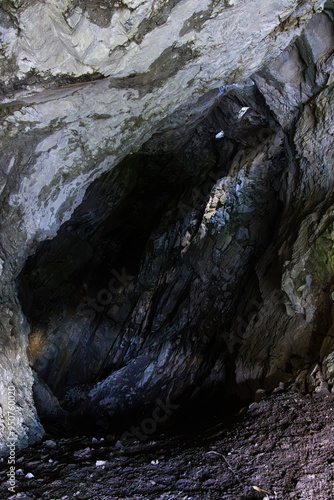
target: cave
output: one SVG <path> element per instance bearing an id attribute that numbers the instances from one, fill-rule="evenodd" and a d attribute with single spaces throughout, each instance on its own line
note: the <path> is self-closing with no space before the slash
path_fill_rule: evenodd
<path id="1" fill-rule="evenodd" d="M 150 142 L 92 183 L 70 219 L 62 225 L 53 239 L 41 242 L 34 254 L 29 257 L 18 278 L 19 297 L 24 315 L 30 321 L 29 350 L 30 362 L 35 374 L 34 394 L 38 412 L 45 429 L 63 435 L 66 420 L 70 433 L 72 420 L 77 434 L 80 419 L 83 434 L 117 433 L 145 415 L 158 398 L 163 399 L 174 390 L 174 400 L 183 400 L 182 411 L 193 411 L 200 418 L 204 400 L 207 415 L 209 405 L 216 412 L 228 405 L 234 408 L 238 394 L 234 390 L 232 377 L 224 383 L 225 372 L 233 371 L 233 363 L 223 351 L 231 350 L 230 340 L 225 330 L 235 314 L 235 304 L 242 300 L 244 288 L 251 286 L 255 264 L 274 237 L 285 204 L 279 193 L 278 180 L 286 162 L 286 151 L 279 147 L 270 160 L 270 171 L 259 188 L 246 187 L 251 201 L 249 211 L 243 218 L 246 228 L 237 228 L 236 243 L 246 248 L 246 256 L 240 259 L 240 277 L 235 273 L 234 291 L 219 284 L 227 272 L 228 260 L 236 251 L 235 247 L 221 265 L 210 264 L 211 269 L 200 263 L 212 249 L 216 231 L 211 231 L 209 243 L 199 241 L 195 256 L 188 248 L 193 238 L 197 238 L 210 196 L 218 181 L 229 176 L 236 157 L 244 157 L 257 143 L 260 150 L 277 132 L 277 125 L 257 88 L 254 84 L 243 97 L 232 89 L 197 127 L 182 148 L 158 153 L 158 145 L 152 153 Z M 110 377 L 130 369 L 128 388 L 145 385 L 140 379 L 151 381 L 133 396 L 133 402 L 123 388 L 117 393 L 119 412 L 115 410 L 113 401 L 103 413 L 86 407 L 87 395 L 95 386 Z M 178 356 L 182 353 L 185 365 L 178 377 L 168 375 L 168 355 Z M 210 374 L 217 362 L 226 365 L 217 379 L 210 380 Z M 192 281 L 197 277 L 196 292 L 205 307 L 193 303 Z M 42 394 L 49 389 L 59 402 L 54 407 Z M 244 299 L 246 311 L 256 303 L 257 293 L 255 289 L 255 295 Z M 227 130 L 223 140 L 215 137 L 222 128 Z M 184 320 L 185 314 L 196 315 L 191 322 Z M 250 397 L 252 393 L 243 389 L 243 398 Z M 61 409 L 68 412 L 63 419 L 59 419 Z M 174 326 L 175 319 L 182 322 L 182 327 Z M 161 357 L 162 363 L 154 365 L 156 357 Z M 246 114 L 238 119 L 241 108 Z M 201 283 L 203 273 L 208 283 Z M 245 105 L 251 102 L 255 110 Z M 193 264 L 198 259 L 198 269 Z"/>
<path id="2" fill-rule="evenodd" d="M 1 218 L 0 251 L 1 316 L 0 449 L 6 480 L 0 492 L 7 498 L 100 498 L 121 499 L 332 498 L 333 452 L 331 441 L 334 389 L 334 174 L 333 119 L 334 5 L 332 1 L 238 2 L 171 1 L 129 0 L 118 2 L 31 2 L 5 1 L 0 9 Z M 14 452 L 18 454 L 15 481 L 5 469 Z M 150 474 L 160 455 L 172 469 Z M 99 471 L 109 473 L 115 492 L 110 492 Z M 220 459 L 220 465 L 203 465 L 203 457 Z M 262 466 L 270 469 L 273 481 L 257 472 Z M 142 473 L 152 478 L 150 486 L 141 485 Z M 243 472 L 242 449 L 251 460 Z M 82 479 L 71 487 L 73 470 Z M 50 474 L 39 457 L 49 458 Z M 103 485 L 88 486 L 93 477 Z"/>

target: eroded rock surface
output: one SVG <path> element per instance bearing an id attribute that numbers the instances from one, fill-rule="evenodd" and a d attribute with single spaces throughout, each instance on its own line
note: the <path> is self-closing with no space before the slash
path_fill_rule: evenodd
<path id="1" fill-rule="evenodd" d="M 148 442 L 138 442 L 124 445 L 114 439 L 101 441 L 85 437 L 53 441 L 47 440 L 34 448 L 21 452 L 18 465 L 19 471 L 16 498 L 28 499 L 59 498 L 66 500 L 73 497 L 90 500 L 93 496 L 100 499 L 117 500 L 172 500 L 176 499 L 199 500 L 228 500 L 239 498 L 243 500 L 268 499 L 329 500 L 333 495 L 333 453 L 332 430 L 334 422 L 333 396 L 317 395 L 313 398 L 301 397 L 298 393 L 290 392 L 272 396 L 251 409 L 242 417 L 235 417 L 235 425 L 228 428 L 216 421 L 198 431 L 198 420 L 194 436 L 190 431 L 185 435 L 169 436 Z M 5 481 L 0 487 L 1 494 L 7 499 L 6 482 Z M 0 465 L 0 478 L 6 479 L 5 472 Z"/>
<path id="2" fill-rule="evenodd" d="M 43 432 L 36 409 L 45 427 L 54 433 L 82 429 L 88 422 L 103 432 L 119 429 L 160 400 L 180 401 L 223 393 L 248 398 L 260 387 L 270 391 L 281 382 L 296 382 L 306 391 L 331 392 L 334 378 L 332 320 L 333 288 L 333 3 L 329 1 L 239 2 L 172 1 L 50 2 L 4 2 L 1 8 L 1 201 L 1 365 L 2 452 L 8 439 L 7 388 L 15 385 L 17 402 L 16 436 L 20 447 L 39 438 Z"/>

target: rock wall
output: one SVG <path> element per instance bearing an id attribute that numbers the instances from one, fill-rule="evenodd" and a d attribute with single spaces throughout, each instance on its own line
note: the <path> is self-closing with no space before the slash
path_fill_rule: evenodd
<path id="1" fill-rule="evenodd" d="M 1 56 L 1 142 L 0 187 L 2 207 L 0 252 L 1 274 L 1 452 L 5 452 L 9 432 L 7 387 L 16 386 L 17 422 L 15 433 L 20 447 L 39 438 L 43 431 L 35 410 L 57 429 L 60 414 L 70 421 L 92 417 L 104 429 L 122 412 L 141 411 L 158 397 L 189 398 L 195 392 L 219 386 L 246 396 L 261 384 L 270 389 L 277 381 L 299 379 L 310 386 L 320 380 L 334 381 L 331 326 L 332 249 L 331 208 L 333 149 L 333 3 L 316 1 L 184 1 L 62 2 L 5 1 L 0 9 Z M 55 402 L 48 414 L 45 402 Z M 223 139 L 214 138 L 223 129 Z M 62 409 L 50 390 L 61 400 Z M 87 305 L 92 297 L 98 305 Z"/>

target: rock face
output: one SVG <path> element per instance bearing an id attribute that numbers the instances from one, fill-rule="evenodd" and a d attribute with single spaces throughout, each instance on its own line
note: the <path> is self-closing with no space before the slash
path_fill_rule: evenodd
<path id="1" fill-rule="evenodd" d="M 50 432 L 62 432 L 92 422 L 105 431 L 117 428 L 155 406 L 157 400 L 178 405 L 198 397 L 221 398 L 222 393 L 248 398 L 261 386 L 269 392 L 280 383 L 295 381 L 307 390 L 332 390 L 334 379 L 334 346 L 332 324 L 334 281 L 333 240 L 333 94 L 334 2 L 311 1 L 170 1 L 132 0 L 120 2 L 4 1 L 0 10 L 1 55 L 1 151 L 0 190 L 2 199 L 0 249 L 1 291 L 1 452 L 5 453 L 11 429 L 8 414 L 8 387 L 15 386 L 17 417 L 15 436 L 20 447 L 35 441 L 44 433 L 39 418 Z"/>

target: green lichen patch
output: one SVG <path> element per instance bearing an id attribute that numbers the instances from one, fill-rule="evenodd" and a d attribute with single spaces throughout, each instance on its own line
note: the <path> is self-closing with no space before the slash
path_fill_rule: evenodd
<path id="1" fill-rule="evenodd" d="M 334 234 L 333 225 L 331 224 L 316 241 L 311 249 L 310 258 L 314 262 L 315 266 L 315 275 L 317 279 L 322 281 L 325 283 L 329 281 L 334 274 Z"/>

